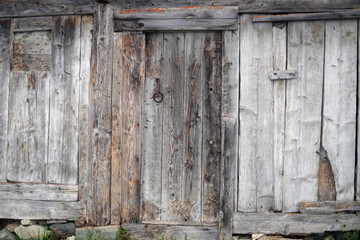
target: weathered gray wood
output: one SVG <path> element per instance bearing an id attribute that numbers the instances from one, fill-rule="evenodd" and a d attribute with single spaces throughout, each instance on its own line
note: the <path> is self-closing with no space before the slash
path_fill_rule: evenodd
<path id="1" fill-rule="evenodd" d="M 282 210 L 283 190 L 282 177 L 283 179 L 284 149 L 284 145 L 285 137 L 284 139 L 285 123 L 285 95 L 286 81 L 277 81 L 273 83 L 274 109 L 274 147 L 273 151 L 274 167 L 274 210 L 278 211 Z M 276 71 L 286 69 L 287 51 L 287 24 L 273 24 L 273 68 Z"/>
<path id="2" fill-rule="evenodd" d="M 189 239 L 207 240 L 217 239 L 217 231 L 216 226 L 193 226 L 169 225 L 147 224 L 128 224 L 124 223 L 120 225 L 124 229 L 131 239 L 156 239 L 162 237 L 165 239 L 178 239 L 182 240 Z"/>
<path id="3" fill-rule="evenodd" d="M 16 183 L 18 184 L 12 183 L 5 183 L 0 185 L 0 200 L 28 200 L 51 201 L 77 201 L 78 197 L 78 186 L 74 185 L 44 184 L 32 184 Z"/>
<path id="4" fill-rule="evenodd" d="M 238 0 L 225 0 L 219 1 L 197 0 L 196 1 L 190 0 L 183 0 L 171 1 L 153 0 L 149 1 L 137 0 L 108 0 L 108 2 L 112 4 L 118 8 L 125 9 L 133 9 L 166 8 L 184 7 L 205 6 L 237 6 L 238 4 Z"/>
<path id="5" fill-rule="evenodd" d="M 323 202 L 303 202 L 299 204 L 300 206 L 300 213 L 311 214 L 319 214 L 317 215 L 326 214 L 332 214 L 340 212 L 351 212 L 360 211 L 360 202 L 358 201 L 350 201 L 346 202 L 336 201 L 327 201 Z"/>
<path id="6" fill-rule="evenodd" d="M 271 71 L 269 74 L 270 79 L 273 80 L 288 80 L 297 78 L 297 72 L 294 70 L 282 70 L 280 71 Z"/>
<path id="7" fill-rule="evenodd" d="M 91 14 L 94 12 L 96 1 L 94 0 L 39 0 L 17 1 L 9 0 L 5 0 L 0 2 L 0 17 L 14 17 L 37 16 L 65 15 L 76 14 Z"/>
<path id="8" fill-rule="evenodd" d="M 0 23 L 0 80 L 1 78 L 0 85 L 0 182 L 6 182 L 6 173 L 7 151 L 7 142 L 8 120 L 8 101 L 9 87 L 10 65 L 10 48 L 11 26 L 11 20 L 1 20 Z"/>
<path id="9" fill-rule="evenodd" d="M 239 170 L 238 211 L 251 212 L 266 212 L 271 211 L 274 207 L 274 193 L 273 188 L 274 184 L 273 161 L 274 132 L 273 97 L 273 82 L 268 80 L 268 73 L 273 69 L 272 32 L 272 24 L 268 24 L 254 25 L 251 21 L 251 15 L 242 15 L 240 19 L 240 77 L 241 81 L 240 100 L 240 115 Z"/>
<path id="10" fill-rule="evenodd" d="M 238 15 L 238 7 L 214 6 L 191 6 L 193 7 L 161 8 L 133 9 L 114 9 L 114 19 L 220 19 L 224 18 L 231 19 L 237 19 Z"/>
<path id="11" fill-rule="evenodd" d="M 184 81 L 185 75 L 185 55 L 184 51 L 185 43 L 185 33 L 165 33 L 163 39 L 164 48 L 163 51 L 163 57 L 164 57 L 161 76 L 161 90 L 164 95 L 164 101 L 160 104 L 163 108 L 163 119 L 162 123 L 163 127 L 162 152 L 163 161 L 162 162 L 162 176 L 161 211 L 161 220 L 165 221 L 174 220 L 189 220 L 190 208 L 188 203 L 183 201 L 184 191 L 184 173 L 186 168 L 184 165 L 185 161 L 185 136 L 186 128 L 184 127 L 185 115 L 185 104 L 184 97 L 185 85 Z M 152 94 L 155 88 L 153 86 Z"/>
<path id="12" fill-rule="evenodd" d="M 305 21 L 309 20 L 311 21 L 315 20 L 338 19 L 342 19 L 359 18 L 360 16 L 360 11 L 358 10 L 349 10 L 345 11 L 334 11 L 322 13 L 317 13 L 295 14 L 276 15 L 260 16 L 254 16 L 253 18 L 253 22 L 262 22 L 293 21 Z"/>
<path id="13" fill-rule="evenodd" d="M 42 31 L 52 31 L 53 17 L 34 17 L 32 18 L 15 18 L 13 21 L 13 32 L 23 32 Z"/>
<path id="14" fill-rule="evenodd" d="M 325 64 L 323 112 L 322 147 L 327 151 L 327 156 L 335 178 L 336 200 L 341 201 L 352 201 L 354 198 L 354 175 L 351 173 L 355 172 L 356 132 L 356 114 L 357 108 L 356 104 L 357 66 L 357 20 L 341 20 L 337 21 L 326 21 Z"/>
<path id="15" fill-rule="evenodd" d="M 86 203 L 86 210 L 91 212 L 91 207 L 92 201 L 91 197 L 92 182 L 90 150 L 90 128 L 89 109 L 90 105 L 89 100 L 89 94 L 91 70 L 91 50 L 92 42 L 93 20 L 93 16 L 81 16 L 81 41 L 80 45 L 81 49 L 80 62 L 81 60 L 80 71 L 80 83 L 79 116 L 79 187 L 79 201 Z M 86 215 L 85 218 L 81 220 L 83 224 L 86 220 Z"/>
<path id="16" fill-rule="evenodd" d="M 110 221 L 110 195 L 111 173 L 111 131 L 112 127 L 111 104 L 112 73 L 113 35 L 113 10 L 111 6 L 104 4 L 99 4 L 94 15 L 94 21 L 93 40 L 91 66 L 90 85 L 90 127 L 91 168 L 88 174 L 92 175 L 91 186 L 92 184 L 91 194 L 87 195 L 92 197 L 91 210 L 87 213 L 88 224 L 95 225 L 107 225 Z"/>
<path id="17" fill-rule="evenodd" d="M 49 149 L 47 171 L 47 182 L 52 183 L 77 184 L 78 165 L 79 108 L 79 101 L 80 57 L 80 32 L 81 16 L 67 16 L 65 17 L 56 17 L 52 34 L 52 50 L 51 73 L 52 79 L 50 87 L 50 103 L 49 138 Z"/>
<path id="18" fill-rule="evenodd" d="M 122 125 L 121 129 L 125 129 L 120 140 L 121 158 L 121 222 L 135 222 L 139 221 L 140 209 L 140 197 L 141 151 L 141 113 L 143 98 L 143 86 L 145 79 L 145 34 L 140 34 L 124 33 L 122 40 L 123 62 L 121 78 L 115 80 L 120 81 L 121 89 L 121 118 Z"/>
<path id="19" fill-rule="evenodd" d="M 185 75 L 184 81 L 185 111 L 185 147 L 184 152 L 183 191 L 182 207 L 184 211 L 181 216 L 187 221 L 201 221 L 202 215 L 201 203 L 202 191 L 202 140 L 203 142 L 202 133 L 203 109 L 202 99 L 203 95 L 202 84 L 204 77 L 202 73 L 203 61 L 203 53 L 205 37 L 203 33 L 196 32 L 198 33 L 185 33 Z"/>
<path id="20" fill-rule="evenodd" d="M 220 32 L 205 33 L 205 40 L 203 50 L 204 65 L 202 69 L 204 73 L 203 90 L 203 129 L 202 133 L 203 137 L 202 147 L 203 171 L 203 177 L 202 214 L 202 221 L 207 222 L 218 222 L 220 209 L 220 181 L 221 147 L 221 107 L 222 85 L 222 33 Z"/>
<path id="21" fill-rule="evenodd" d="M 355 181 L 357 186 L 355 186 L 356 188 L 356 192 L 355 199 L 359 201 L 360 199 L 360 169 L 359 171 L 360 165 L 360 120 L 360 110 L 359 112 L 360 100 L 359 98 L 360 94 L 360 84 L 358 79 L 357 92 L 357 137 L 356 139 L 357 143 L 357 162 L 355 163 L 357 167 L 356 169 L 354 181 Z M 360 58 L 358 58 L 358 72 L 360 72 Z M 360 45 L 357 45 L 358 49 L 360 49 Z M 358 39 L 360 38 L 360 34 L 359 32 Z M 358 24 L 359 26 L 360 22 L 358 19 Z M 360 41 L 357 42 L 360 44 Z"/>
<path id="22" fill-rule="evenodd" d="M 292 22 L 288 24 L 288 68 L 296 70 L 299 76 L 297 80 L 287 82 L 286 105 L 286 120 L 284 162 L 283 212 L 293 212 L 298 211 L 298 203 L 302 201 L 317 201 L 318 191 L 318 180 L 319 156 L 316 152 L 320 149 L 321 114 L 323 77 L 324 37 L 325 23 L 322 21 L 316 21 L 312 22 Z"/>
<path id="23" fill-rule="evenodd" d="M 71 221 L 76 220 L 84 215 L 84 205 L 80 202 L 70 202 L 52 201 L 48 201 L 20 200 L 16 200 L 13 199 L 9 200 L 1 200 L 1 205 L 0 218 L 9 219 L 30 219 L 45 220 L 56 219 L 60 220 L 63 219 Z"/>
<path id="24" fill-rule="evenodd" d="M 32 73 L 28 72 L 18 72 L 10 74 L 9 95 L 9 110 L 7 154 L 7 180 L 15 182 L 45 182 L 45 167 L 47 163 L 48 143 L 49 96 L 50 74 L 49 72 Z"/>
<path id="25" fill-rule="evenodd" d="M 114 30 L 117 31 L 171 31 L 204 30 L 237 30 L 237 19 L 169 19 L 165 21 L 157 19 L 138 19 L 136 20 L 114 20 Z"/>

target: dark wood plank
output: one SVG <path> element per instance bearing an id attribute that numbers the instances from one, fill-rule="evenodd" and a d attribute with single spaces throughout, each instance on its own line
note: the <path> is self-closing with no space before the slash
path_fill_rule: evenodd
<path id="1" fill-rule="evenodd" d="M 8 117 L 8 102 L 9 88 L 10 66 L 10 49 L 11 27 L 11 20 L 0 20 L 0 79 L 2 79 L 0 82 L 0 182 L 6 182 L 7 145 Z"/>
<path id="2" fill-rule="evenodd" d="M 301 213 L 310 214 L 332 214 L 342 212 L 351 212 L 360 211 L 360 202 L 358 201 L 349 201 L 345 202 L 337 201 L 326 201 L 322 202 L 303 202 L 299 203 Z"/>
<path id="3" fill-rule="evenodd" d="M 114 20 L 115 24 L 114 29 L 116 31 L 174 31 L 197 30 L 237 30 L 237 19 L 169 19 L 165 21 L 157 19 L 138 19 L 136 20 Z"/>

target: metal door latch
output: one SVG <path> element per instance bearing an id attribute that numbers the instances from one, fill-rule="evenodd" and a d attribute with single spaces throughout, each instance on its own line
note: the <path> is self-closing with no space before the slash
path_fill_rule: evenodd
<path id="1" fill-rule="evenodd" d="M 162 93 L 160 91 L 160 80 L 161 79 L 157 78 L 154 80 L 156 81 L 156 85 L 155 92 L 151 98 L 157 103 L 158 103 L 162 102 L 164 97 Z"/>

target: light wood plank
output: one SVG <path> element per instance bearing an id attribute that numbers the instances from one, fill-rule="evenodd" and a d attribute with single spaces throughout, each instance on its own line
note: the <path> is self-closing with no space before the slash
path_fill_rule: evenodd
<path id="1" fill-rule="evenodd" d="M 126 129 L 123 133 L 120 149 L 122 149 L 121 162 L 121 173 L 122 177 L 121 186 L 121 222 L 135 222 L 139 221 L 140 207 L 140 187 L 141 153 L 141 113 L 143 97 L 143 86 L 145 79 L 145 34 L 140 34 L 124 33 L 122 41 L 123 61 L 123 65 L 121 83 L 121 115 L 122 129 Z"/>
<path id="2" fill-rule="evenodd" d="M 311 233 L 316 234 L 322 234 L 326 231 L 350 231 L 358 228 L 360 224 L 360 218 L 355 214 L 342 214 L 320 215 L 298 214 L 277 214 L 255 213 L 236 213 L 234 216 L 234 233 L 241 234 L 250 234 L 255 233 L 270 234 L 293 235 L 299 235 Z"/>
<path id="3" fill-rule="evenodd" d="M 136 20 L 115 20 L 114 25 L 115 23 L 114 30 L 117 31 L 176 31 L 199 30 L 237 30 L 237 19 L 169 19 L 165 21 L 157 19 L 138 19 Z"/>
<path id="4" fill-rule="evenodd" d="M 114 13 L 114 18 L 117 19 L 179 19 L 220 19 L 224 18 L 231 19 L 237 19 L 238 15 L 238 7 L 216 6 L 193 6 L 191 7 L 156 8 L 136 9 L 121 9 L 115 8 Z"/>
<path id="5" fill-rule="evenodd" d="M 333 214 L 343 212 L 351 212 L 360 211 L 360 202 L 358 201 L 349 201 L 345 202 L 337 201 L 326 201 L 322 202 L 303 202 L 299 204 L 300 206 L 300 213 L 309 214 L 319 214 L 317 215 L 326 214 Z"/>
<path id="6" fill-rule="evenodd" d="M 32 73 L 28 72 L 18 72 L 10 74 L 9 95 L 9 114 L 7 167 L 7 180 L 15 182 L 45 182 L 45 167 L 47 162 L 48 144 L 49 94 L 50 76 L 49 72 Z"/>
<path id="7" fill-rule="evenodd" d="M 164 63 L 162 71 L 161 85 L 164 96 L 163 106 L 163 145 L 162 149 L 163 153 L 162 172 L 162 187 L 161 206 L 162 210 L 161 217 L 163 221 L 189 219 L 189 206 L 187 202 L 183 202 L 184 190 L 184 178 L 183 174 L 185 170 L 184 164 L 185 162 L 185 128 L 184 124 L 185 118 L 185 107 L 184 96 L 185 86 L 184 81 L 185 75 L 184 71 L 185 67 L 185 55 L 184 51 L 185 37 L 185 33 L 164 33 Z"/>
<path id="8" fill-rule="evenodd" d="M 274 210 L 278 211 L 282 211 L 283 190 L 283 186 L 282 182 L 283 176 L 284 156 L 283 155 L 284 149 L 284 145 L 285 137 L 284 139 L 285 123 L 285 105 L 286 81 L 278 81 L 273 83 L 274 109 L 274 144 L 273 155 L 274 163 L 273 161 L 274 173 Z M 277 71 L 286 69 L 287 38 L 287 24 L 273 24 L 273 69 Z"/>
<path id="9" fill-rule="evenodd" d="M 273 111 L 274 107 L 273 102 L 273 82 L 268 80 L 268 73 L 273 69 L 272 44 L 272 24 L 253 25 L 251 21 L 251 15 L 243 15 L 240 19 L 240 64 L 241 85 L 240 98 L 240 116 L 239 171 L 238 210 L 244 212 L 264 212 L 271 211 L 274 207 L 274 195 L 273 150 L 274 118 Z"/>
<path id="10" fill-rule="evenodd" d="M 8 200 L 12 199 L 17 200 L 28 200 L 51 201 L 77 201 L 78 197 L 78 187 L 77 185 L 39 184 L 9 183 L 0 184 L 0 200 Z"/>
<path id="11" fill-rule="evenodd" d="M 12 200 L 2 200 L 1 205 L 0 218 L 9 219 L 27 219 L 48 220 L 53 219 L 62 220 L 62 219 L 71 221 L 76 220 L 84 215 L 84 205 L 80 202 L 62 202 L 48 201 L 20 200 Z"/>
<path id="12" fill-rule="evenodd" d="M 185 221 L 201 221 L 202 215 L 201 203 L 202 183 L 202 131 L 203 109 L 202 101 L 203 93 L 203 88 L 201 82 L 204 81 L 204 77 L 202 73 L 203 61 L 203 50 L 205 37 L 203 33 L 193 33 L 187 32 L 185 35 L 185 86 L 184 90 L 185 102 L 185 145 L 184 158 L 185 162 L 183 163 L 185 167 L 183 173 L 183 192 L 182 209 L 188 209 L 181 214 Z"/>
<path id="13" fill-rule="evenodd" d="M 90 121 L 89 110 L 90 106 L 89 99 L 89 94 L 91 70 L 91 50 L 92 42 L 93 20 L 93 16 L 81 16 L 81 46 L 80 65 L 80 83 L 79 116 L 79 201 L 84 202 L 87 210 L 91 210 L 91 205 L 92 199 L 88 196 L 91 196 L 92 180 L 90 154 Z M 85 218 L 80 221 L 86 220 Z"/>
<path id="14" fill-rule="evenodd" d="M 319 151 L 320 145 L 322 90 L 323 84 L 324 32 L 325 24 L 323 21 L 288 23 L 288 68 L 297 70 L 299 77 L 294 81 L 287 81 L 286 121 L 284 163 L 283 212 L 294 212 L 298 211 L 298 203 L 302 201 L 316 201 L 318 193 L 318 183 L 319 155 L 315 152 Z"/>
<path id="15" fill-rule="evenodd" d="M 52 62 L 51 73 L 52 79 L 50 89 L 50 104 L 49 149 L 47 171 L 47 182 L 52 183 L 77 184 L 78 166 L 78 155 L 79 117 L 79 107 L 80 53 L 80 32 L 81 16 L 67 16 L 65 17 L 59 17 L 55 18 L 54 28 L 52 32 Z"/>
<path id="16" fill-rule="evenodd" d="M 7 151 L 7 145 L 8 115 L 8 102 L 9 88 L 10 66 L 10 48 L 11 26 L 11 20 L 1 20 L 0 23 L 0 79 L 2 79 L 0 82 L 0 182 L 6 182 L 6 173 Z"/>
<path id="17" fill-rule="evenodd" d="M 24 32 L 43 31 L 52 31 L 53 17 L 33 17 L 31 18 L 16 18 L 14 19 L 13 32 Z"/>
<path id="18" fill-rule="evenodd" d="M 203 136 L 202 149 L 203 167 L 202 165 L 203 173 L 202 214 L 202 222 L 218 222 L 219 218 L 220 204 L 220 181 L 221 147 L 221 107 L 222 85 L 222 33 L 220 32 L 205 33 L 205 39 L 203 51 L 204 64 L 203 69 L 204 78 L 203 85 L 203 130 L 202 132 Z"/>
<path id="19" fill-rule="evenodd" d="M 335 178 L 336 196 L 336 200 L 343 201 L 352 201 L 354 198 L 354 175 L 350 173 L 355 172 L 356 132 L 356 113 L 357 109 L 356 105 L 357 65 L 357 20 L 343 20 L 339 21 L 326 21 L 325 65 L 324 88 L 322 145 L 327 154 Z"/>

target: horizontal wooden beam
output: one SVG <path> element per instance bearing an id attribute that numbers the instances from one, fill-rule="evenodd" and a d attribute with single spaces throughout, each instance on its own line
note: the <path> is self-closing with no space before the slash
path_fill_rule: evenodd
<path id="1" fill-rule="evenodd" d="M 311 233 L 314 234 L 321 234 L 327 231 L 348 231 L 358 229 L 360 225 L 360 217 L 355 214 L 341 214 L 321 215 L 299 214 L 282 214 L 272 213 L 268 214 L 264 213 L 235 213 L 233 220 L 234 228 L 233 232 L 237 234 L 244 234 L 261 233 L 265 234 L 298 235 Z"/>
<path id="2" fill-rule="evenodd" d="M 339 212 L 351 212 L 360 211 L 360 202 L 358 201 L 343 202 L 333 201 L 326 201 L 324 202 L 303 202 L 299 204 L 301 213 L 312 214 L 333 214 Z"/>
<path id="3" fill-rule="evenodd" d="M 13 31 L 15 32 L 19 32 L 38 31 L 52 31 L 53 17 L 33 17 L 31 18 L 18 18 L 14 19 Z"/>
<path id="4" fill-rule="evenodd" d="M 284 70 L 282 71 L 271 71 L 269 75 L 269 76 L 271 80 L 288 80 L 297 78 L 297 71 L 295 70 Z"/>
<path id="5" fill-rule="evenodd" d="M 320 13 L 308 13 L 296 14 L 274 15 L 254 16 L 253 18 L 253 22 L 269 22 L 290 21 L 295 21 L 316 20 L 337 19 L 344 19 L 359 18 L 360 16 L 360 10 L 348 10 L 344 11 L 336 11 Z"/>
<path id="6" fill-rule="evenodd" d="M 114 31 L 176 31 L 199 30 L 237 30 L 237 19 L 172 19 L 166 20 L 144 19 L 140 19 L 136 20 L 114 20 Z"/>
<path id="7" fill-rule="evenodd" d="M 9 219 L 27 219 L 48 220 L 52 219 L 67 220 L 76 220 L 84 216 L 84 205 L 80 202 L 64 202 L 44 201 L 40 201 L 26 200 L 20 199 L 22 200 L 0 200 L 0 218 Z"/>
<path id="8" fill-rule="evenodd" d="M 13 199 L 26 200 L 34 200 L 49 201 L 53 200 L 58 201 L 78 201 L 78 185 L 47 184 L 36 184 L 14 183 L 0 183 L 0 200 L 5 200 L 5 199 L 9 200 Z"/>
<path id="9" fill-rule="evenodd" d="M 238 18 L 238 7 L 214 6 L 193 6 L 191 7 L 162 8 L 135 9 L 114 9 L 114 19 L 176 19 L 230 19 L 234 19 Z"/>

